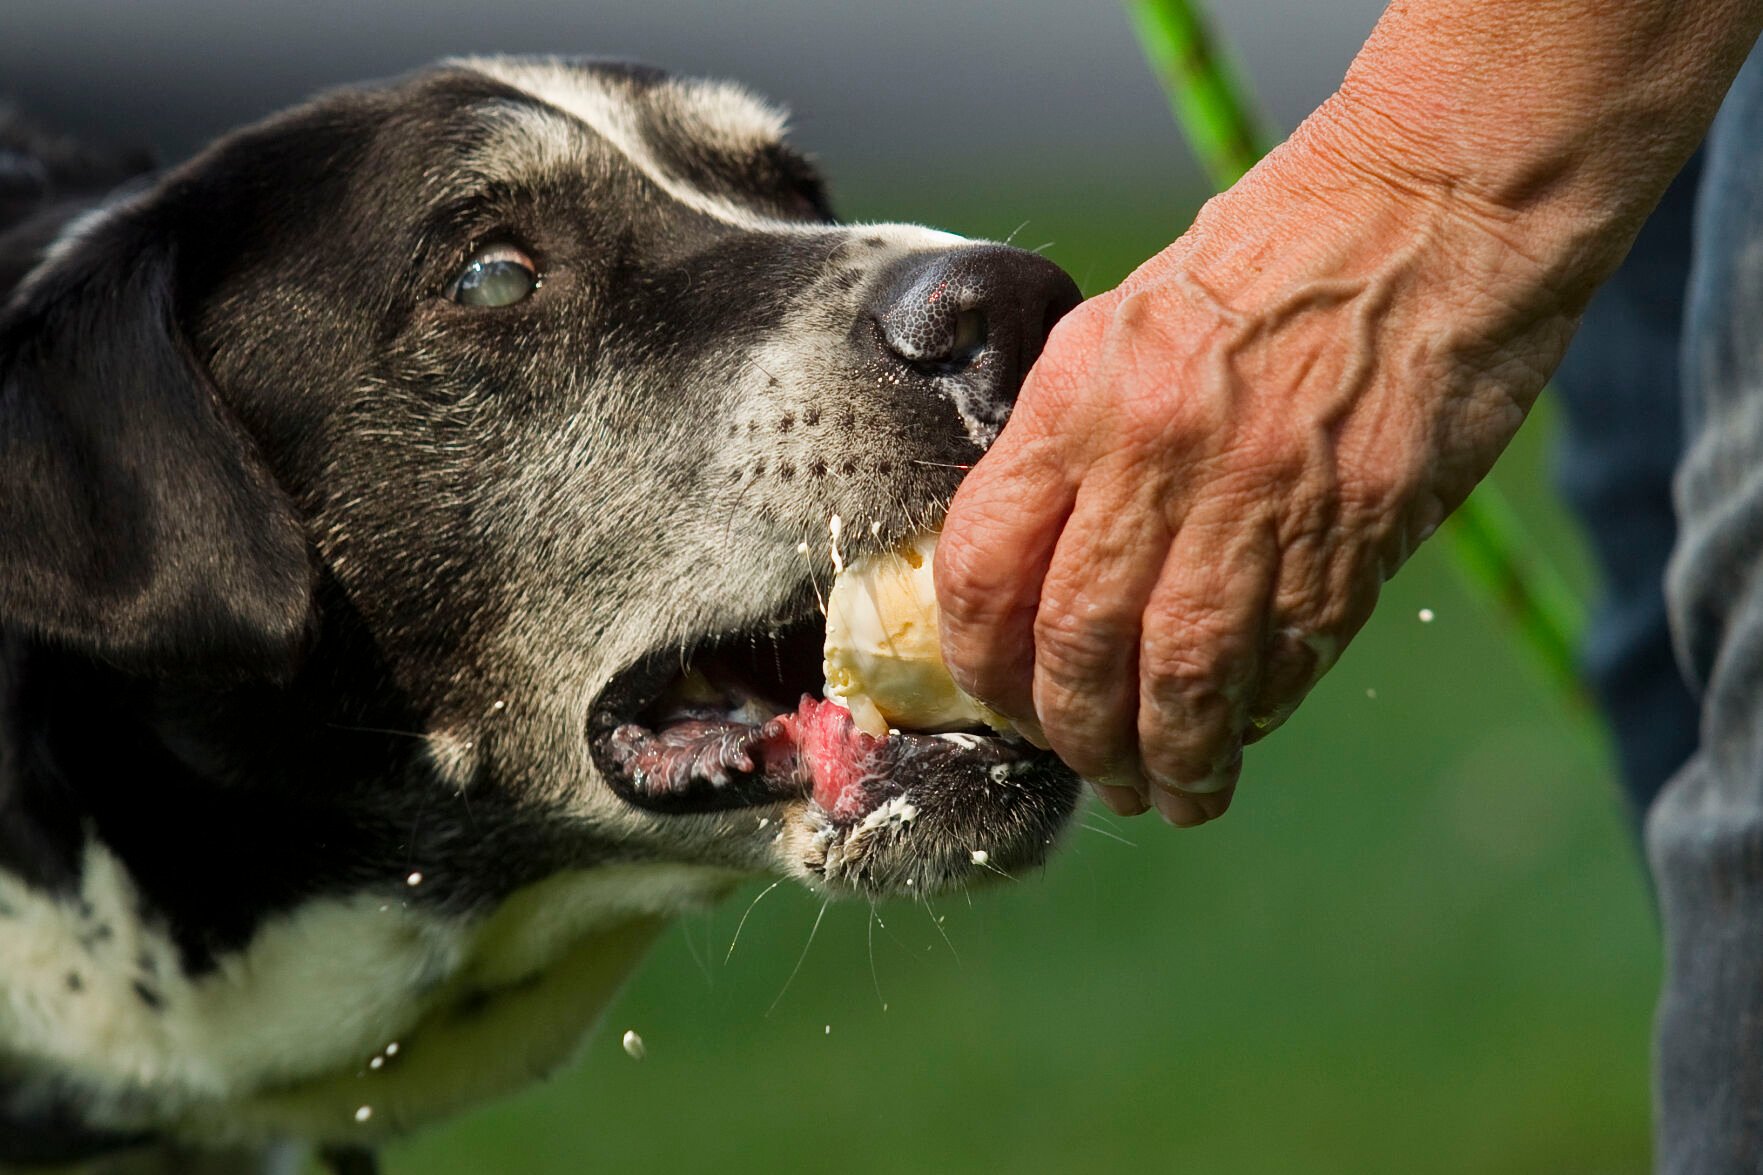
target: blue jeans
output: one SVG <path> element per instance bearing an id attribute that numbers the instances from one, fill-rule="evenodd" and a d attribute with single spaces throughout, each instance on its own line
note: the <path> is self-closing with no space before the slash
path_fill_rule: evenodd
<path id="1" fill-rule="evenodd" d="M 1666 574 L 1667 609 L 1679 662 L 1700 702 L 1698 747 L 1655 800 L 1647 820 L 1647 842 L 1666 941 L 1666 978 L 1657 1021 L 1657 1170 L 1677 1175 L 1763 1172 L 1763 52 L 1757 52 L 1742 72 L 1709 136 L 1684 323 L 1681 371 L 1686 449 L 1674 484 L 1680 534 Z"/>
<path id="2" fill-rule="evenodd" d="M 1635 828 L 1669 777 L 1686 761 L 1696 746 L 1699 708 L 1674 661 L 1663 593 L 1664 569 L 1678 531 L 1670 486 L 1684 446 L 1679 374 L 1685 293 L 1689 279 L 1692 227 L 1704 156 L 1699 153 L 1670 187 L 1617 273 L 1595 296 L 1553 381 L 1566 424 L 1557 458 L 1560 489 L 1578 515 L 1603 575 L 1602 597 L 1582 650 L 1582 668 L 1607 720 Z"/>

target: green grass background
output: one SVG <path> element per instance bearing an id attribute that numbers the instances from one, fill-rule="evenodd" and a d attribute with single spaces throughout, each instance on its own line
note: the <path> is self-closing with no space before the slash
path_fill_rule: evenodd
<path id="1" fill-rule="evenodd" d="M 1184 833 L 1147 818 L 1123 822 L 1092 806 L 1044 873 L 934 905 L 833 905 L 793 979 L 820 902 L 784 886 L 757 904 L 726 963 L 737 922 L 761 885 L 672 931 L 616 1005 L 576 1067 L 533 1090 L 391 1148 L 389 1174 L 624 1172 L 890 1172 L 1609 1173 L 1647 1170 L 1647 1036 L 1659 961 L 1649 896 L 1600 732 L 1549 692 L 1499 623 L 1468 598 L 1436 542 L 1388 587 L 1379 613 L 1295 719 L 1249 756 L 1236 805 L 1224 822 Z M 839 203 L 854 218 L 912 219 L 1040 247 L 1096 293 L 1180 232 L 1198 200 L 1125 173 L 1105 181 L 1015 174 L 975 165 L 969 175 L 909 189 L 892 176 L 846 177 Z M 1543 543 L 1588 594 L 1592 584 L 1576 539 L 1547 487 L 1551 412 L 1543 405 L 1495 475 Z M 642 1033 L 649 1055 L 639 1064 L 620 1049 L 624 1029 Z"/>

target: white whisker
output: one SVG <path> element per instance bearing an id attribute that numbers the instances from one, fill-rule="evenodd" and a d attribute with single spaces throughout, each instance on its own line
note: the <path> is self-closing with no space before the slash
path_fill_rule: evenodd
<path id="1" fill-rule="evenodd" d="M 819 926 L 830 903 L 830 898 L 824 901 L 811 928 L 810 935 L 796 964 L 779 993 L 765 1013 L 766 1019 L 770 1016 L 787 992 L 803 965 L 818 931 Z"/>
<path id="2" fill-rule="evenodd" d="M 745 924 L 754 907 L 766 896 L 784 882 L 780 880 L 774 882 L 759 893 L 753 900 L 740 919 L 724 960 L 726 966 L 731 958 Z"/>
<path id="3" fill-rule="evenodd" d="M 692 937 L 691 930 L 691 924 L 689 920 L 681 920 L 680 925 L 680 932 L 690 956 L 704 976 L 708 986 L 714 987 L 714 979 L 705 959 L 701 955 Z"/>
<path id="4" fill-rule="evenodd" d="M 949 949 L 959 968 L 961 964 L 961 959 L 946 931 L 940 918 L 936 915 L 928 897 L 922 899 L 924 907 L 933 924 Z"/>
<path id="5" fill-rule="evenodd" d="M 1081 827 L 1109 839 L 1130 847 L 1138 848 L 1136 843 L 1112 831 L 1083 821 Z"/>
<path id="6" fill-rule="evenodd" d="M 869 961 L 872 974 L 872 982 L 881 1008 L 885 1011 L 888 1005 L 882 993 L 879 982 L 879 976 L 875 958 L 873 932 L 875 924 L 878 920 L 873 900 L 869 908 L 869 918 L 867 928 L 868 949 Z"/>

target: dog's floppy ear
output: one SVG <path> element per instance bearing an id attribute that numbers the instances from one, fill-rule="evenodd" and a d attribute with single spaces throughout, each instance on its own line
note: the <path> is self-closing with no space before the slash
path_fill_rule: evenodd
<path id="1" fill-rule="evenodd" d="M 179 323 L 176 245 L 145 216 L 121 210 L 64 239 L 0 314 L 0 623 L 141 673 L 281 677 L 291 670 L 304 642 L 312 608 L 313 561 L 291 503 L 196 359 Z"/>

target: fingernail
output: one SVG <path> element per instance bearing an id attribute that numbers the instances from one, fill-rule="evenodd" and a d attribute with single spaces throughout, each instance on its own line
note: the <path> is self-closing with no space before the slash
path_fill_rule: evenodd
<path id="1" fill-rule="evenodd" d="M 1250 715 L 1244 737 L 1246 742 L 1255 742 L 1276 731 L 1295 713 L 1297 706 L 1293 705 L 1276 707 L 1263 715 Z"/>
<path id="2" fill-rule="evenodd" d="M 1231 776 L 1225 773 L 1216 773 L 1207 777 L 1195 780 L 1184 781 L 1177 785 L 1171 785 L 1172 790 L 1198 795 L 1214 794 L 1227 788 L 1233 781 Z"/>
<path id="3" fill-rule="evenodd" d="M 1150 809 L 1143 795 L 1134 789 L 1095 782 L 1091 784 L 1100 801 L 1115 814 L 1124 817 L 1138 816 Z"/>
<path id="4" fill-rule="evenodd" d="M 1151 803 L 1165 822 L 1175 827 L 1188 828 L 1204 823 L 1208 818 L 1206 813 L 1193 798 L 1154 787 L 1150 794 Z"/>

